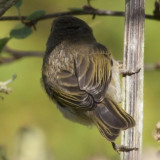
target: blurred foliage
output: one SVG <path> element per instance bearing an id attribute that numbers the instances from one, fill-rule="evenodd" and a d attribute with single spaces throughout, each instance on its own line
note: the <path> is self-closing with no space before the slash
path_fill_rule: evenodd
<path id="1" fill-rule="evenodd" d="M 41 78 L 41 74 L 42 58 L 26 58 L 15 61 L 16 62 L 0 66 L 0 82 L 10 78 L 13 73 L 17 73 L 18 77 L 13 83 L 9 84 L 14 91 L 9 95 L 6 95 L 4 100 L 0 100 L 0 126 L 1 130 L 0 135 L 0 145 L 5 147 L 9 156 L 12 152 L 13 142 L 18 129 L 23 126 L 38 126 L 43 130 L 47 138 L 47 143 L 56 160 L 67 160 L 72 159 L 79 160 L 83 160 L 93 156 L 100 155 L 113 160 L 117 160 L 119 156 L 116 152 L 114 152 L 110 143 L 103 138 L 95 127 L 86 127 L 69 121 L 64 119 L 54 104 L 49 99 L 42 88 L 40 80 Z M 143 144 L 144 148 L 149 146 L 158 147 L 157 142 L 153 139 L 152 134 L 156 124 L 160 119 L 160 71 L 153 71 L 151 72 L 145 72 L 144 95 L 144 125 Z M 122 59 L 123 53 L 124 17 L 112 17 L 98 16 L 93 20 L 91 15 L 77 16 L 86 21 L 92 28 L 95 36 L 99 42 L 107 46 L 116 59 Z M 21 9 L 21 15 L 30 15 L 37 10 L 44 10 L 49 13 L 65 11 L 69 8 L 78 8 L 88 3 L 86 0 L 49 0 L 45 1 L 41 0 L 24 0 Z M 40 21 L 36 26 L 38 31 L 34 31 L 30 36 L 25 39 L 13 39 L 6 44 L 13 49 L 26 50 L 37 50 L 44 51 L 46 42 L 50 31 L 51 24 L 53 20 Z M 145 63 L 154 63 L 160 60 L 160 47 L 158 38 L 160 34 L 160 21 L 146 20 L 145 27 Z M 124 11 L 126 2 L 117 0 L 94 0 L 90 3 L 95 7 L 101 9 L 105 9 L 119 11 Z M 9 37 L 10 30 L 19 22 L 15 21 L 0 21 L 0 29 L 1 31 L 0 38 Z M 152 14 L 154 7 L 154 0 L 146 0 L 146 13 Z M 13 7 L 4 15 L 17 15 L 17 11 L 15 7 Z"/>
<path id="2" fill-rule="evenodd" d="M 0 41 L 0 53 L 1 53 L 3 49 L 6 45 L 10 39 L 10 37 L 4 37 L 6 38 L 1 38 Z"/>

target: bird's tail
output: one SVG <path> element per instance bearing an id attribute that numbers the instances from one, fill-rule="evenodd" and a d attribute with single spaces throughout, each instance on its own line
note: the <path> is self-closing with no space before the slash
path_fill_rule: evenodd
<path id="1" fill-rule="evenodd" d="M 96 124 L 101 134 L 105 137 L 111 142 L 115 140 L 119 134 L 121 130 L 124 130 L 131 127 L 135 126 L 135 120 L 118 105 L 114 100 L 109 97 L 106 97 L 102 102 L 102 103 L 97 104 L 97 106 L 94 110 L 94 121 Z"/>

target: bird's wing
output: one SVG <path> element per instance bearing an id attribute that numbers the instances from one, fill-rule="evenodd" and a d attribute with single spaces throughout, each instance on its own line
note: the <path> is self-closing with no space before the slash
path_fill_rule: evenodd
<path id="1" fill-rule="evenodd" d="M 72 73 L 66 70 L 62 70 L 57 76 L 59 87 L 53 86 L 55 87 L 54 91 L 55 91 L 54 95 L 56 95 L 56 98 L 61 105 L 64 106 L 69 106 L 72 108 L 77 108 L 87 110 L 92 110 L 93 107 L 94 109 L 95 102 L 99 102 L 103 100 L 105 96 L 107 88 L 111 78 L 111 72 L 110 70 L 111 66 L 110 57 L 104 54 L 94 54 L 92 55 L 79 55 L 75 60 L 75 73 Z"/>
<path id="2" fill-rule="evenodd" d="M 93 54 L 89 55 L 78 55 L 77 59 L 75 61 L 75 68 L 78 79 L 79 86 L 81 90 L 83 90 L 90 94 L 94 99 L 94 101 L 99 102 L 101 102 L 104 98 L 106 94 L 106 91 L 111 79 L 111 58 L 106 54 Z"/>
<path id="3" fill-rule="evenodd" d="M 93 108 L 94 107 L 94 103 L 93 99 L 91 95 L 84 91 L 80 90 L 78 80 L 76 75 L 66 70 L 62 70 L 58 75 L 57 77 L 58 81 L 58 87 L 51 85 L 52 89 L 50 90 L 54 91 L 54 94 L 52 95 L 56 96 L 55 98 L 61 106 L 66 106 L 71 108 L 75 108 L 85 110 L 89 110 Z"/>

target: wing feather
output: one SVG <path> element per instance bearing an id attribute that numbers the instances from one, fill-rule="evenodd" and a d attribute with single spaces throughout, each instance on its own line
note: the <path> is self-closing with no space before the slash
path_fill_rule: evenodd
<path id="1" fill-rule="evenodd" d="M 95 106 L 97 101 L 98 102 L 102 102 L 106 94 L 106 91 L 110 82 L 111 78 L 111 59 L 108 53 L 109 52 L 105 52 L 98 49 L 98 51 L 93 49 L 92 51 L 96 53 L 86 54 L 77 54 L 77 56 L 74 60 L 74 70 L 75 72 L 73 73 L 67 70 L 61 70 L 58 74 L 57 76 L 58 86 L 53 86 L 55 87 L 51 89 L 55 91 L 56 98 L 61 105 L 66 106 L 73 108 L 77 108 L 87 110 L 92 110 Z"/>
<path id="2" fill-rule="evenodd" d="M 80 89 L 85 91 L 91 95 L 92 95 L 94 99 L 96 102 L 100 102 L 104 99 L 109 82 L 110 84 L 111 76 L 111 59 L 104 54 L 91 54 L 91 55 L 84 56 L 86 55 L 78 55 L 77 59 L 75 61 L 75 67 L 78 79 L 78 81 Z"/>

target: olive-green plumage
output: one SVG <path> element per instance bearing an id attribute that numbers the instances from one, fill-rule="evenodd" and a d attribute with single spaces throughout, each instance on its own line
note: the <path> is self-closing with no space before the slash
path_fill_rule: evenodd
<path id="1" fill-rule="evenodd" d="M 42 73 L 42 78 L 45 90 L 50 98 L 55 101 L 59 109 L 63 114 L 67 118 L 73 121 L 88 125 L 95 123 L 102 135 L 112 142 L 116 139 L 120 132 L 120 131 L 135 126 L 135 120 L 121 108 L 118 101 L 116 97 L 121 96 L 119 91 L 118 91 L 120 87 L 115 83 L 119 83 L 117 77 L 119 75 L 117 67 L 117 63 L 112 57 L 106 47 L 98 43 L 94 37 L 91 28 L 83 21 L 77 18 L 70 16 L 63 16 L 65 17 L 60 17 L 55 20 L 52 26 L 50 35 L 47 43 L 47 47 L 43 62 Z"/>

